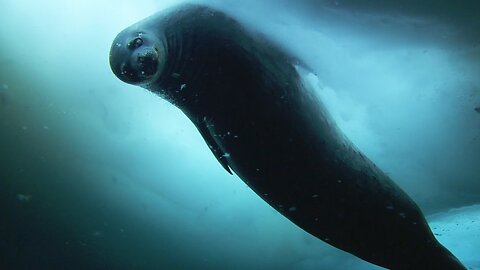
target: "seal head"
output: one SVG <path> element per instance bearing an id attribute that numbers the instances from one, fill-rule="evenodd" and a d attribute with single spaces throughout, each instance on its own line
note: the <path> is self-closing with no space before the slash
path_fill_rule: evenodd
<path id="1" fill-rule="evenodd" d="M 127 83 L 137 85 L 147 85 L 153 82 L 159 77 L 163 70 L 166 60 L 165 45 L 154 35 L 145 31 L 122 31 L 116 38 L 111 47 L 110 60 L 110 65 L 113 72 L 119 79 Z"/>

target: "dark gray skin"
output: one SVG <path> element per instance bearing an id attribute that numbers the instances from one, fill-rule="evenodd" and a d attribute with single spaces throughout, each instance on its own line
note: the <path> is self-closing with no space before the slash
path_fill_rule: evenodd
<path id="1" fill-rule="evenodd" d="M 218 160 L 228 173 L 233 171 L 262 198 L 274 208 L 304 230 L 331 245 L 355 255 L 371 263 L 391 269 L 466 269 L 447 249 L 437 242 L 419 208 L 396 184 L 357 149 L 338 129 L 319 98 L 302 81 L 296 67 L 297 61 L 264 37 L 247 29 L 223 13 L 204 6 L 184 5 L 149 17 L 126 29 L 117 36 L 111 48 L 110 61 L 113 72 L 122 81 L 143 87 L 161 96 L 182 110 L 195 125 Z"/>

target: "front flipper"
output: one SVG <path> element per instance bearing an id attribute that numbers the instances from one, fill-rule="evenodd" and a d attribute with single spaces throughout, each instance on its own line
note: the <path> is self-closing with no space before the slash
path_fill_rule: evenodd
<path id="1" fill-rule="evenodd" d="M 233 175 L 229 167 L 226 159 L 225 154 L 220 148 L 217 143 L 212 136 L 207 126 L 207 123 L 205 119 L 196 123 L 196 126 L 202 136 L 210 149 L 216 158 L 223 167 L 229 174 Z"/>

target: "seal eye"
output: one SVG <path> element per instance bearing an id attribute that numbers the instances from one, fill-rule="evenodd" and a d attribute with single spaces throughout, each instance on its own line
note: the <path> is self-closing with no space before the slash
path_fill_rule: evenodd
<path id="1" fill-rule="evenodd" d="M 135 49 L 141 47 L 143 44 L 143 40 L 140 38 L 138 37 L 134 39 L 127 44 L 127 47 L 130 49 Z"/>

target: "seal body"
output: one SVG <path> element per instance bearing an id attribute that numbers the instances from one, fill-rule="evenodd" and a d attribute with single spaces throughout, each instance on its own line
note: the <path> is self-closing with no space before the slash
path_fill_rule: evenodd
<path id="1" fill-rule="evenodd" d="M 392 269 L 465 269 L 459 261 L 435 239 L 417 205 L 398 186 L 355 147 L 338 129 L 318 97 L 302 80 L 297 67 L 297 61 L 263 36 L 247 29 L 233 19 L 221 12 L 208 7 L 193 5 L 183 5 L 152 16 L 122 31 L 113 42 L 110 58 L 112 70 L 123 81 L 143 87 L 158 94 L 182 110 L 195 125 L 218 160 L 229 173 L 234 172 L 264 200 L 298 226 L 327 243 L 377 265 Z"/>

